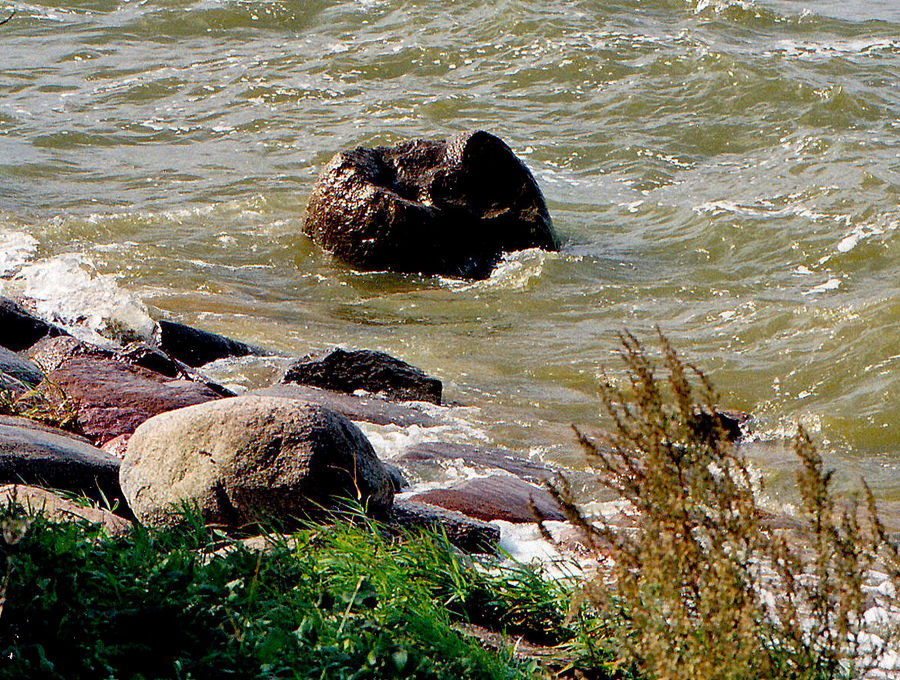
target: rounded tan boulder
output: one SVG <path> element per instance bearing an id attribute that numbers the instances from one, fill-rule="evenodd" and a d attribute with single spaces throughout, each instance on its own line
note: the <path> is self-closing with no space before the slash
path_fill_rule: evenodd
<path id="1" fill-rule="evenodd" d="M 391 508 L 393 493 L 389 475 L 362 432 L 348 419 L 320 406 L 289 399 L 273 397 L 245 396 L 214 401 L 157 415 L 143 423 L 130 438 L 120 472 L 122 490 L 137 519 L 152 526 L 166 526 L 179 522 L 180 509 L 186 505 L 196 508 L 206 522 L 236 526 L 271 517 L 285 519 L 307 516 L 347 498 L 357 500 L 373 514 L 383 513 Z"/>

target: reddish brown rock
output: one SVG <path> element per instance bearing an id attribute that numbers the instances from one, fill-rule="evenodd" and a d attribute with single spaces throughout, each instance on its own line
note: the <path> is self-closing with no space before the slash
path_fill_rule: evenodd
<path id="1" fill-rule="evenodd" d="M 131 433 L 144 421 L 157 414 L 221 398 L 221 395 L 203 383 L 180 379 L 175 380 L 154 371 L 122 361 L 109 352 L 78 341 L 70 337 L 57 337 L 43 340 L 29 350 L 29 355 L 44 367 L 49 377 L 74 404 L 83 432 L 95 443 L 102 444 L 122 434 Z"/>
<path id="2" fill-rule="evenodd" d="M 532 522 L 535 518 L 532 509 L 532 503 L 543 518 L 549 520 L 565 520 L 564 516 L 549 492 L 512 476 L 495 475 L 470 480 L 449 488 L 430 490 L 412 495 L 408 500 L 426 503 L 459 512 L 470 517 L 486 521 L 498 519 L 516 523 Z"/>
<path id="3" fill-rule="evenodd" d="M 127 443 L 131 437 L 131 433 L 125 433 L 117 436 L 103 444 L 100 448 L 121 460 L 124 458 L 127 450 Z"/>
<path id="4" fill-rule="evenodd" d="M 82 521 L 102 525 L 110 534 L 119 535 L 128 533 L 132 527 L 132 523 L 128 520 L 103 509 L 83 506 L 67 500 L 47 489 L 19 484 L 0 485 L 0 506 L 17 505 L 29 514 L 41 513 L 52 521 L 61 522 Z"/>

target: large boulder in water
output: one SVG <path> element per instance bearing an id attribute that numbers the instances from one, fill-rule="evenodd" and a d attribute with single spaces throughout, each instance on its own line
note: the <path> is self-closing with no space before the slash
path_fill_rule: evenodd
<path id="1" fill-rule="evenodd" d="M 272 516 L 284 520 L 313 513 L 348 498 L 357 500 L 375 514 L 385 514 L 391 507 L 394 493 L 390 477 L 362 432 L 346 418 L 319 406 L 281 398 L 244 396 L 211 402 L 159 415 L 143 423 L 129 440 L 120 475 L 123 491 L 138 520 L 161 527 L 179 522 L 178 509 L 185 504 L 197 508 L 204 521 L 237 526 Z"/>
<path id="2" fill-rule="evenodd" d="M 446 141 L 411 140 L 392 147 L 360 148 L 338 153 L 324 168 L 309 199 L 303 231 L 317 244 L 354 266 L 364 270 L 384 270 L 474 278 L 486 278 L 503 253 L 533 248 L 558 250 L 558 243 L 541 191 L 529 170 L 501 139 L 484 131 L 466 132 Z"/>

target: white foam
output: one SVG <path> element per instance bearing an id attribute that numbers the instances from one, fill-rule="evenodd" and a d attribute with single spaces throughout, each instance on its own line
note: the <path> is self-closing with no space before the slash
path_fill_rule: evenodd
<path id="1" fill-rule="evenodd" d="M 815 295 L 826 292 L 836 290 L 840 287 L 841 281 L 839 278 L 833 277 L 827 281 L 802 292 L 801 295 Z"/>
<path id="2" fill-rule="evenodd" d="M 33 257 L 38 247 L 38 241 L 28 234 L 23 232 L 6 232 L 0 234 L 0 277 L 12 275 Z"/>
<path id="3" fill-rule="evenodd" d="M 490 289 L 521 290 L 527 289 L 541 277 L 546 262 L 550 259 L 560 255 L 534 248 L 505 254 L 487 279 L 477 281 L 472 283 L 458 279 L 441 278 L 442 283 L 455 290 L 462 291 Z"/>
<path id="4" fill-rule="evenodd" d="M 140 339 L 151 341 L 156 325 L 139 299 L 118 286 L 114 275 L 97 274 L 86 257 L 78 254 L 64 254 L 35 262 L 21 267 L 10 283 L 18 294 L 30 300 L 37 314 L 68 329 L 74 336 L 95 342 L 106 340 L 120 342 Z"/>
<path id="5" fill-rule="evenodd" d="M 427 442 L 437 442 L 482 445 L 489 440 L 488 434 L 483 430 L 461 419 L 444 414 L 447 423 L 429 427 L 414 425 L 405 428 L 394 424 L 379 425 L 363 422 L 355 422 L 367 437 L 380 458 L 389 460 L 412 446 Z"/>

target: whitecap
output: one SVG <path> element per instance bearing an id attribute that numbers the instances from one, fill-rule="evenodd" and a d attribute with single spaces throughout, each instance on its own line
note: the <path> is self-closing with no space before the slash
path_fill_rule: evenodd
<path id="1" fill-rule="evenodd" d="M 13 274 L 32 258 L 40 243 L 29 234 L 21 232 L 0 233 L 0 278 Z"/>
<path id="2" fill-rule="evenodd" d="M 145 306 L 137 297 L 118 286 L 115 275 L 97 273 L 87 258 L 82 255 L 69 253 L 45 259 L 23 266 L 10 282 L 18 294 L 29 300 L 37 314 L 68 329 L 74 335 L 87 340 L 125 342 L 137 339 L 151 341 L 157 324 L 149 315 Z"/>

